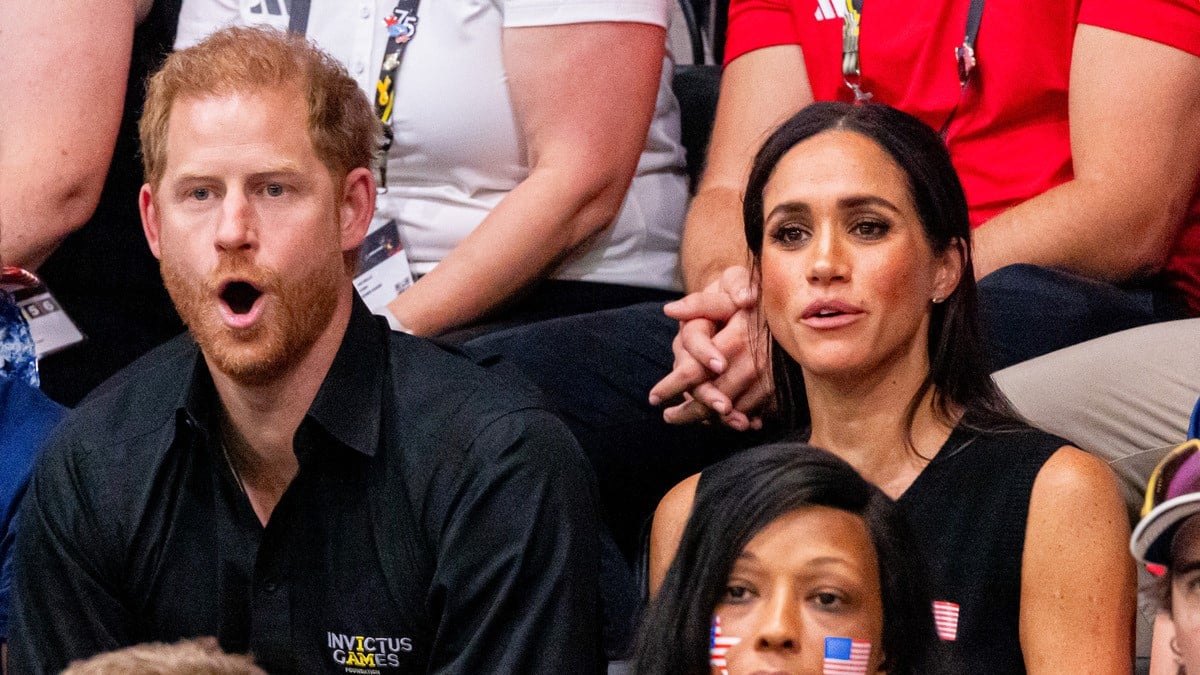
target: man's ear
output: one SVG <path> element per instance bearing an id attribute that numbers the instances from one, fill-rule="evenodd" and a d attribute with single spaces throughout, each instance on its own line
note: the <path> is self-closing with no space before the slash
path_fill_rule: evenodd
<path id="1" fill-rule="evenodd" d="M 357 248 L 365 237 L 375 211 L 376 185 L 373 172 L 367 168 L 359 167 L 349 172 L 343 181 L 341 202 L 339 209 L 339 223 L 342 251 L 348 251 Z"/>
<path id="2" fill-rule="evenodd" d="M 156 258 L 161 259 L 160 235 L 161 226 L 153 196 L 151 184 L 147 183 L 141 187 L 139 195 L 139 210 L 144 231 L 150 250 Z"/>
<path id="3" fill-rule="evenodd" d="M 934 280 L 933 297 L 943 299 L 952 294 L 959 284 L 967 264 L 967 251 L 963 240 L 959 238 L 953 238 L 937 261 Z"/>

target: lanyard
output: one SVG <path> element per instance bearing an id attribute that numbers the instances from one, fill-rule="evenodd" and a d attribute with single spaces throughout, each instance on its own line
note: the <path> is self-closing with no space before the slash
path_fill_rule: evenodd
<path id="1" fill-rule="evenodd" d="M 855 95 L 855 103 L 865 102 L 872 97 L 871 93 L 863 91 L 861 84 L 861 68 L 859 50 L 859 40 L 861 17 L 864 0 L 845 0 L 846 10 L 843 26 L 843 50 L 842 70 L 845 83 Z M 957 110 L 969 83 L 971 75 L 978 63 L 975 47 L 981 22 L 985 0 L 970 0 L 963 41 L 955 50 L 955 55 L 960 85 L 960 94 L 959 98 L 939 133 L 944 136 Z"/>
<path id="2" fill-rule="evenodd" d="M 383 126 L 383 140 L 376 160 L 379 177 L 377 192 L 387 193 L 386 173 L 388 152 L 393 142 L 393 132 L 390 124 L 394 101 L 396 75 L 408 44 L 415 37 L 420 0 L 398 0 L 392 12 L 384 18 L 388 36 L 379 76 L 376 85 L 374 100 L 375 111 Z M 289 0 L 289 32 L 304 35 L 307 29 L 310 11 L 310 0 Z"/>
<path id="3" fill-rule="evenodd" d="M 387 193 L 387 182 L 386 177 L 388 154 L 394 138 L 391 122 L 395 94 L 396 76 L 408 45 L 415 36 L 417 27 L 417 16 L 420 0 L 398 0 L 394 9 L 384 20 L 387 29 L 388 37 L 377 83 L 374 102 L 376 112 L 382 124 L 383 132 L 383 140 L 377 160 L 379 175 L 378 192 Z"/>

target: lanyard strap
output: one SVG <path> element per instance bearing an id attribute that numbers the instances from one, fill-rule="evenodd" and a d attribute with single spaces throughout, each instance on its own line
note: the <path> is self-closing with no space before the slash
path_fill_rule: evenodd
<path id="1" fill-rule="evenodd" d="M 859 50 L 859 41 L 861 16 L 864 0 L 845 0 L 846 10 L 843 22 L 843 53 L 842 70 L 845 83 L 855 93 L 855 102 L 859 103 L 870 99 L 873 95 L 861 89 L 861 68 Z M 955 50 L 955 55 L 960 85 L 960 100 L 968 85 L 972 73 L 978 63 L 975 47 L 981 22 L 985 0 L 970 0 L 963 41 Z M 957 102 L 941 131 L 944 134 L 958 107 Z"/>
<path id="2" fill-rule="evenodd" d="M 378 192 L 387 193 L 387 169 L 388 153 L 393 141 L 393 134 L 391 122 L 395 94 L 396 76 L 408 45 L 416 34 L 420 0 L 398 0 L 391 14 L 384 18 L 384 22 L 387 27 L 388 38 L 377 83 L 374 101 L 375 109 L 383 128 L 383 140 L 377 160 L 379 175 Z"/>
<path id="3" fill-rule="evenodd" d="M 295 34 L 302 35 L 306 34 L 310 11 L 310 0 L 290 0 L 288 4 L 289 22 L 288 31 Z"/>

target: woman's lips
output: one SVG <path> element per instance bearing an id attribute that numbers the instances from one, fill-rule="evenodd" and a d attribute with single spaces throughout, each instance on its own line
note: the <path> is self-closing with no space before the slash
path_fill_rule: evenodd
<path id="1" fill-rule="evenodd" d="M 801 315 L 801 322 L 807 326 L 816 329 L 834 329 L 843 327 L 854 323 L 864 314 L 864 310 L 858 306 L 839 300 L 817 300 L 806 306 Z"/>

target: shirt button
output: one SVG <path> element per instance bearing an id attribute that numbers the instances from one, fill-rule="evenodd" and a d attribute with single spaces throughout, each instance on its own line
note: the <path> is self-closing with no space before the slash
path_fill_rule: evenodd
<path id="1" fill-rule="evenodd" d="M 370 18 L 371 14 L 371 7 L 367 5 L 363 5 L 361 9 L 361 14 L 362 18 L 366 19 Z"/>
<path id="2" fill-rule="evenodd" d="M 365 69 L 365 64 L 361 61 L 357 61 L 354 65 L 354 69 L 356 74 L 362 74 Z"/>
<path id="3" fill-rule="evenodd" d="M 269 580 L 264 583 L 263 588 L 264 591 L 269 594 L 273 594 L 279 590 L 279 584 L 274 580 Z"/>

